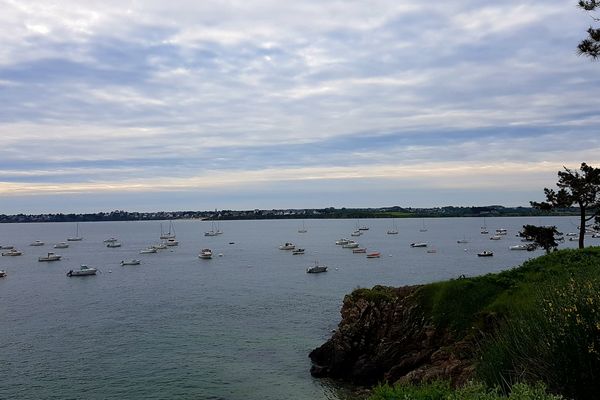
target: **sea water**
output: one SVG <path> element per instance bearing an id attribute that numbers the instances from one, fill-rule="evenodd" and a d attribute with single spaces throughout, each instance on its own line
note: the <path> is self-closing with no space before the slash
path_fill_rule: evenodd
<path id="1" fill-rule="evenodd" d="M 52 249 L 52 245 L 74 235 L 75 223 L 0 224 L 0 245 L 13 245 L 24 252 L 24 256 L 0 258 L 0 265 L 9 275 L 0 279 L 0 399 L 223 399 L 234 400 L 297 399 L 345 399 L 348 391 L 332 382 L 310 377 L 308 353 L 328 339 L 340 320 L 340 309 L 344 295 L 358 287 L 370 287 L 377 284 L 399 286 L 494 272 L 513 267 L 542 252 L 511 251 L 508 246 L 521 243 L 515 235 L 524 224 L 555 225 L 564 233 L 576 231 L 577 217 L 548 218 L 528 218 L 486 218 L 489 235 L 480 234 L 481 218 L 425 219 L 425 233 L 422 219 L 367 219 L 359 221 L 370 229 L 355 239 L 369 251 L 380 251 L 381 257 L 374 260 L 335 245 L 337 239 L 350 236 L 359 222 L 352 220 L 303 220 L 307 233 L 299 233 L 302 220 L 221 221 L 219 227 L 224 234 L 207 238 L 204 233 L 212 228 L 211 222 L 194 220 L 173 221 L 179 245 L 153 254 L 139 254 L 139 250 L 159 242 L 161 221 L 80 223 L 81 242 L 71 242 L 68 249 Z M 96 276 L 67 278 L 66 272 L 83 264 L 100 269 Z M 304 256 L 277 249 L 286 241 L 306 249 Z M 36 260 L 50 251 L 63 255 L 62 261 L 47 263 Z M 316 262 L 328 266 L 327 273 L 307 274 L 305 269 Z M 110 237 L 118 238 L 123 247 L 108 249 L 102 241 Z M 200 249 L 211 248 L 215 257 L 209 261 L 197 258 Z M 498 228 L 507 228 L 508 234 L 498 241 L 488 239 Z M 141 258 L 141 265 L 120 267 L 121 259 Z M 481 250 L 492 250 L 495 256 L 483 259 L 476 255 Z M 410 248 L 410 242 L 428 242 L 428 248 Z M 34 240 L 44 240 L 45 246 L 29 247 Z M 400 234 L 387 235 L 395 223 Z M 577 242 L 566 242 L 561 247 L 576 247 Z M 587 245 L 599 240 L 587 237 Z M 456 243 L 465 237 L 470 243 Z"/>

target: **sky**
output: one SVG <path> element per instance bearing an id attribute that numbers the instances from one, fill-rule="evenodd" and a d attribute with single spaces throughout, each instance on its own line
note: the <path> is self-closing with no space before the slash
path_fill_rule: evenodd
<path id="1" fill-rule="evenodd" d="M 578 55 L 575 48 L 593 21 L 573 0 L 483 2 L 479 0 L 454 0 L 434 4 L 420 1 L 386 0 L 354 1 L 295 0 L 164 1 L 152 0 L 52 1 L 0 0 L 0 213 L 93 212 L 119 209 L 133 211 L 291 208 L 476 205 L 528 206 L 530 200 L 543 200 L 543 187 L 553 187 L 563 166 L 576 169 L 583 162 L 600 167 L 600 64 Z"/>

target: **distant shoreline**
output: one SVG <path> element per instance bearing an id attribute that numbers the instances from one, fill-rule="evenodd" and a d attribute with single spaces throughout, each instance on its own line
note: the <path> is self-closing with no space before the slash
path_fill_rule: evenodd
<path id="1" fill-rule="evenodd" d="M 399 206 L 375 208 L 336 208 L 332 207 L 317 209 L 289 209 L 253 210 L 189 211 L 131 212 L 118 210 L 110 212 L 88 213 L 24 214 L 6 215 L 0 214 L 0 223 L 74 222 L 131 221 L 171 220 L 186 219 L 215 220 L 254 220 L 277 219 L 347 219 L 370 218 L 428 218 L 451 217 L 512 217 L 535 216 L 579 216 L 579 208 L 564 209 L 551 212 L 545 212 L 529 207 L 507 207 L 495 205 L 477 207 L 456 207 L 452 206 L 429 208 L 404 208 Z"/>

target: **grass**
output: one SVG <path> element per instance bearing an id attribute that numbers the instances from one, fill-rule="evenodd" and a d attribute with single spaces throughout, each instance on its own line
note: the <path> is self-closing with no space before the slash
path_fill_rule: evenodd
<path id="1" fill-rule="evenodd" d="M 506 393 L 515 393 L 514 387 L 521 382 L 542 382 L 551 390 L 575 399 L 594 399 L 600 391 L 600 248 L 562 250 L 528 261 L 519 267 L 496 274 L 438 282 L 422 286 L 415 294 L 437 328 L 450 330 L 458 340 L 468 335 L 476 337 L 486 336 L 480 342 L 480 359 L 477 365 L 478 378 L 489 387 L 499 387 Z M 486 392 L 484 397 L 449 397 L 444 388 L 439 386 L 410 387 L 403 389 L 381 387 L 373 399 L 493 399 L 506 397 L 485 397 L 493 395 Z M 359 289 L 351 294 L 354 299 L 362 297 L 375 302 L 391 301 L 395 294 L 390 288 L 376 287 L 372 289 Z M 422 395 L 411 394 L 411 390 L 428 392 Z M 548 397 L 514 397 L 505 398 L 552 398 Z"/>

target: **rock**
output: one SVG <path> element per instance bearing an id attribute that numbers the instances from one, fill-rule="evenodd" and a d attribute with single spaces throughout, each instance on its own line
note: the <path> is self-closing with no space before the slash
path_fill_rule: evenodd
<path id="1" fill-rule="evenodd" d="M 393 382 L 418 382 L 439 379 L 448 379 L 456 383 L 464 383 L 474 375 L 474 350 L 475 344 L 473 338 L 454 338 L 451 332 L 436 327 L 420 303 L 416 294 L 421 286 L 409 286 L 398 288 L 377 286 L 370 290 L 361 289 L 345 297 L 341 311 L 342 319 L 337 329 L 326 343 L 311 352 L 309 356 L 313 364 L 311 374 L 316 377 L 328 377 L 345 381 L 360 385 L 373 385 L 382 381 Z"/>

